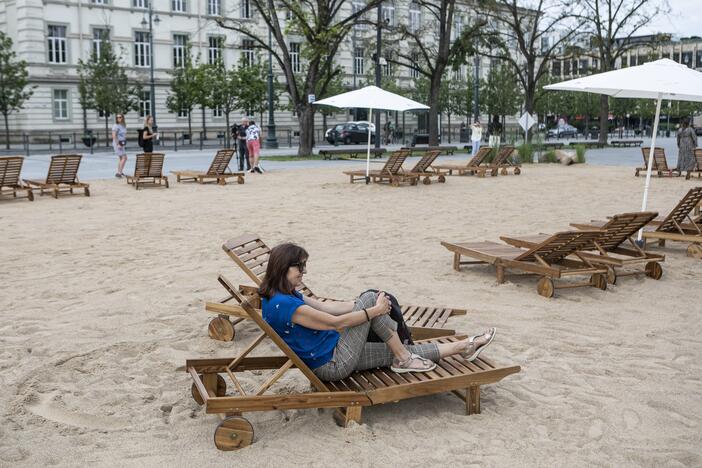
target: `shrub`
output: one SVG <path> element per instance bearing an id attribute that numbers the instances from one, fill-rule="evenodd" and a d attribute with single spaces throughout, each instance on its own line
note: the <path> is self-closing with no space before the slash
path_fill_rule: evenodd
<path id="1" fill-rule="evenodd" d="M 556 156 L 555 150 L 552 149 L 547 151 L 543 154 L 541 162 L 544 163 L 555 163 L 559 162 Z"/>
<path id="2" fill-rule="evenodd" d="M 520 160 L 522 164 L 528 164 L 533 163 L 534 147 L 532 144 L 523 144 L 518 146 L 517 145 L 517 150 Z"/>
<path id="3" fill-rule="evenodd" d="M 576 154 L 576 162 L 579 163 L 585 163 L 586 161 L 585 152 L 586 154 L 586 147 L 583 145 L 577 145 L 575 146 Z"/>

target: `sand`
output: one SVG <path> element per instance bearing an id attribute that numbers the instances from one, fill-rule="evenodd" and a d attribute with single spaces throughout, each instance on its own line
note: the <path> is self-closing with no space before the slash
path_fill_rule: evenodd
<path id="1" fill-rule="evenodd" d="M 668 244 L 663 279 L 624 278 L 604 292 L 593 288 L 563 290 L 551 301 L 537 295 L 534 277 L 512 277 L 499 286 L 491 269 L 482 265 L 456 272 L 451 269 L 451 255 L 439 241 L 498 240 L 499 235 L 548 232 L 565 228 L 567 224 L 639 209 L 643 179 L 633 177 L 631 168 L 528 166 L 521 176 L 450 178 L 447 184 L 399 188 L 349 184 L 338 168 L 280 172 L 248 177 L 246 184 L 223 187 L 176 184 L 170 189 L 133 190 L 123 180 L 92 181 L 92 195 L 0 204 L 0 311 L 0 466 L 306 466 L 698 466 L 702 464 L 702 320 L 702 262 L 686 257 L 684 243 Z M 234 282 L 249 283 L 220 248 L 224 240 L 246 232 L 255 232 L 271 244 L 292 239 L 310 251 L 306 283 L 318 294 L 350 298 L 369 287 L 391 290 L 404 302 L 466 307 L 468 315 L 450 319 L 449 326 L 471 333 L 496 325 L 499 333 L 487 356 L 498 363 L 522 365 L 522 372 L 482 389 L 482 415 L 464 416 L 461 401 L 449 394 L 425 397 L 363 410 L 364 423 L 345 430 L 336 426 L 328 409 L 247 414 L 256 431 L 254 445 L 237 452 L 221 453 L 212 445 L 217 416 L 207 414 L 190 398 L 190 380 L 183 368 L 186 357 L 234 356 L 258 333 L 251 322 L 239 326 L 235 343 L 216 342 L 207 338 L 203 302 L 224 297 L 216 275 L 223 272 Z M 649 206 L 665 212 L 695 183 L 678 179 L 653 179 Z M 310 389 L 301 374 L 293 370 L 274 389 L 278 392 Z M 251 389 L 266 376 L 248 374 L 243 384 Z"/>

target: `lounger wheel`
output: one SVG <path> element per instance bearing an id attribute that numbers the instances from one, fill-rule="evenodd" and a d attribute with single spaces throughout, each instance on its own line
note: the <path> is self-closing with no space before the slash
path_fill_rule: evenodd
<path id="1" fill-rule="evenodd" d="M 392 180 L 391 182 L 391 186 L 395 187 L 399 187 L 399 181 L 395 180 Z"/>
<path id="2" fill-rule="evenodd" d="M 607 289 L 607 276 L 604 274 L 597 273 L 599 274 L 595 274 L 591 275 L 590 279 L 590 283 L 592 286 L 597 288 L 603 290 L 603 291 Z"/>
<path id="3" fill-rule="evenodd" d="M 240 416 L 233 416 L 225 419 L 219 424 L 214 434 L 214 441 L 215 445 L 219 450 L 226 451 L 231 451 L 240 449 L 249 446 L 253 442 L 254 434 L 253 426 L 248 420 Z"/>
<path id="4" fill-rule="evenodd" d="M 607 268 L 607 272 L 606 279 L 609 284 L 615 285 L 617 281 L 617 275 L 616 271 L 613 267 L 609 266 Z"/>
<path id="5" fill-rule="evenodd" d="M 27 196 L 29 201 L 34 201 L 34 196 L 32 191 L 30 190 L 29 189 Z"/>
<path id="6" fill-rule="evenodd" d="M 235 334 L 235 329 L 233 323 L 227 318 L 223 316 L 219 316 L 212 319 L 208 326 L 208 334 L 212 339 L 220 341 L 233 341 Z"/>
<path id="7" fill-rule="evenodd" d="M 430 185 L 431 183 L 431 179 L 429 176 L 425 176 L 422 181 L 424 185 Z"/>
<path id="8" fill-rule="evenodd" d="M 521 169 L 519 167 L 515 167 L 514 170 L 514 175 L 520 175 L 521 173 Z"/>
<path id="9" fill-rule="evenodd" d="M 446 181 L 446 177 L 444 175 L 440 175 L 438 178 L 438 182 L 441 183 L 445 183 Z"/>
<path id="10" fill-rule="evenodd" d="M 662 277 L 663 271 L 661 265 L 657 262 L 648 262 L 645 267 L 645 272 L 647 276 L 653 279 L 658 280 Z"/>
<path id="11" fill-rule="evenodd" d="M 702 245 L 693 243 L 688 246 L 687 251 L 687 256 L 690 257 L 698 259 L 702 259 Z"/>
<path id="12" fill-rule="evenodd" d="M 507 168 L 503 168 L 500 170 L 500 174 L 503 175 L 508 175 L 508 171 Z"/>
<path id="13" fill-rule="evenodd" d="M 542 296 L 547 298 L 551 298 L 554 296 L 555 288 L 553 281 L 549 278 L 543 277 L 537 282 L 537 288 L 538 294 Z"/>
<path id="14" fill-rule="evenodd" d="M 90 192 L 89 188 L 86 187 L 84 190 L 84 193 L 86 197 L 89 197 L 90 196 Z"/>
<path id="15" fill-rule="evenodd" d="M 214 395 L 218 397 L 225 396 L 226 392 L 226 383 L 224 379 L 221 375 L 217 374 L 217 382 L 216 387 L 214 390 Z M 191 384 L 191 395 L 198 405 L 203 405 L 204 401 L 201 396 L 199 392 L 195 383 Z M 213 391 L 213 389 L 207 388 L 207 384 L 205 388 L 209 391 Z M 200 380 L 203 381 L 202 375 L 200 375 Z"/>

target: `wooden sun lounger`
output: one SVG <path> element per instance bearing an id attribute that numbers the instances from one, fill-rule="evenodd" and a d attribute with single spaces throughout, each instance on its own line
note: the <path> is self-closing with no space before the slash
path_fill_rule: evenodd
<path id="1" fill-rule="evenodd" d="M 431 177 L 437 177 L 438 182 L 443 183 L 447 180 L 444 175 L 431 170 L 431 166 L 440 154 L 441 150 L 432 150 L 426 152 L 413 168 L 408 171 L 409 174 L 417 176 L 422 179 L 423 184 L 427 185 L 431 184 Z"/>
<path id="2" fill-rule="evenodd" d="M 189 170 L 181 171 L 171 171 L 177 178 L 177 182 L 194 181 L 202 184 L 215 182 L 219 185 L 226 185 L 228 178 L 236 177 L 238 184 L 245 184 L 245 173 L 240 171 L 238 172 L 232 172 L 228 167 L 235 150 L 227 149 L 218 150 L 207 172 Z"/>
<path id="3" fill-rule="evenodd" d="M 380 183 L 387 182 L 396 187 L 406 182 L 412 185 L 417 185 L 419 177 L 402 171 L 402 165 L 410 153 L 406 151 L 401 150 L 391 153 L 383 168 L 379 170 L 371 170 L 368 175 L 373 183 Z M 344 174 L 349 175 L 351 183 L 361 180 L 365 181 L 366 175 L 366 170 L 356 170 L 354 171 L 344 171 Z"/>
<path id="4" fill-rule="evenodd" d="M 656 174 L 659 177 L 667 176 L 668 177 L 679 176 L 683 175 L 676 169 L 670 169 L 668 166 L 667 160 L 664 149 L 660 147 L 656 147 L 653 154 L 652 175 Z M 641 147 L 644 166 L 635 169 L 635 176 L 639 176 L 640 173 L 645 176 L 647 169 L 650 147 Z"/>
<path id="5" fill-rule="evenodd" d="M 702 177 L 702 148 L 697 148 L 694 150 L 694 154 L 696 161 L 696 167 L 692 170 L 687 172 L 686 176 L 686 180 L 689 180 L 692 176 L 696 174 L 698 178 Z"/>
<path id="6" fill-rule="evenodd" d="M 24 158 L 20 156 L 10 156 L 8 157 L 0 157 L 0 200 L 5 195 L 12 195 L 12 198 L 18 198 L 18 192 L 26 192 L 25 196 L 19 198 L 26 198 L 30 201 L 34 200 L 32 189 L 21 181 L 20 176 Z"/>
<path id="7" fill-rule="evenodd" d="M 133 176 L 127 176 L 127 183 L 134 186 L 137 190 L 145 185 L 152 186 L 162 186 L 169 187 L 168 178 L 162 174 L 165 155 L 162 153 L 142 153 L 137 155 L 135 167 L 135 172 Z"/>
<path id="8" fill-rule="evenodd" d="M 31 186 L 39 187 L 41 196 L 46 191 L 50 192 L 54 198 L 58 198 L 59 193 L 64 193 L 68 192 L 72 194 L 74 189 L 84 189 L 84 196 L 90 196 L 89 184 L 79 182 L 77 174 L 81 162 L 82 156 L 77 154 L 69 154 L 67 155 L 56 155 L 52 157 L 48 172 L 47 177 L 44 181 L 30 180 L 26 179 L 23 181 Z"/>
<path id="9" fill-rule="evenodd" d="M 459 175 L 472 175 L 478 173 L 485 175 L 482 169 L 488 165 L 483 165 L 492 150 L 492 148 L 484 146 L 479 149 L 478 153 L 471 157 L 466 164 L 432 164 L 431 167 L 434 172 L 440 175 L 453 175 L 454 170 Z"/>
<path id="10" fill-rule="evenodd" d="M 588 260 L 597 265 L 605 265 L 608 269 L 607 280 L 609 284 L 616 284 L 618 277 L 642 274 L 657 280 L 661 278 L 663 271 L 660 263 L 666 258 L 662 255 L 644 251 L 634 242 L 634 237 L 641 228 L 646 225 L 657 216 L 657 212 L 635 212 L 619 214 L 612 217 L 603 225 L 594 226 L 589 224 L 582 224 L 572 223 L 571 226 L 580 229 L 586 229 L 600 228 L 606 231 L 601 238 L 593 243 L 594 249 L 590 251 L 582 251 L 578 253 L 580 257 Z M 500 236 L 501 240 L 516 247 L 525 248 L 531 248 L 545 241 L 549 237 L 548 233 L 539 235 L 512 237 L 514 236 Z M 627 241 L 630 246 L 623 246 Z M 644 266 L 643 270 L 637 267 Z"/>
<path id="11" fill-rule="evenodd" d="M 509 167 L 513 169 L 513 174 L 518 176 L 521 172 L 521 169 L 519 165 L 512 163 L 510 159 L 515 149 L 513 146 L 501 146 L 494 160 L 490 164 L 491 173 L 494 177 L 498 174 L 507 175 Z"/>
<path id="12" fill-rule="evenodd" d="M 262 331 L 238 356 L 224 358 L 186 359 L 185 370 L 192 377 L 191 394 L 197 403 L 204 406 L 206 413 L 219 415 L 222 420 L 214 432 L 214 445 L 221 450 L 236 450 L 250 445 L 254 438 L 253 425 L 241 415 L 246 412 L 317 408 L 334 408 L 334 420 L 345 428 L 352 422 L 361 423 L 362 407 L 394 402 L 413 397 L 452 392 L 463 401 L 467 415 L 480 413 L 480 386 L 498 382 L 509 375 L 520 372 L 520 366 L 499 366 L 482 356 L 471 363 L 457 355 L 443 359 L 432 372 L 398 374 L 386 368 L 357 371 L 342 380 L 326 382 L 319 379 L 270 326 L 244 296 L 235 292 L 235 298 L 248 317 L 255 322 Z M 287 371 L 296 367 L 310 382 L 313 391 L 304 393 L 294 393 L 284 390 L 273 393 L 269 390 Z M 246 392 L 236 375 L 250 370 L 259 375 L 264 371 L 273 371 L 255 390 Z M 283 356 L 249 356 L 267 336 L 282 351 Z M 236 394 L 228 397 L 226 377 L 234 386 Z M 434 339 L 439 342 L 453 342 L 463 337 L 456 336 Z"/>
<path id="13" fill-rule="evenodd" d="M 225 242 L 222 247 L 227 254 L 254 283 L 256 287 L 246 286 L 240 286 L 238 291 L 250 296 L 257 296 L 257 289 L 265 275 L 270 249 L 259 237 L 253 234 L 246 234 L 239 237 Z M 418 339 L 450 335 L 455 334 L 455 330 L 443 328 L 451 316 L 466 315 L 467 310 L 453 308 L 429 306 L 401 305 L 402 313 L 407 325 L 412 328 L 412 335 Z M 227 341 L 233 339 L 235 333 L 234 326 L 240 322 L 240 318 L 245 318 L 236 307 L 228 308 L 225 304 L 234 297 L 233 291 L 237 289 L 232 285 L 228 284 L 220 278 L 220 283 L 230 295 L 217 303 L 207 302 L 206 311 L 220 315 L 211 321 L 208 330 L 209 335 L 214 339 Z M 323 301 L 335 300 L 315 295 L 304 283 L 300 290 L 301 294 Z M 237 317 L 234 322 L 230 321 L 229 316 Z"/>
<path id="14" fill-rule="evenodd" d="M 505 282 L 505 269 L 512 269 L 541 276 L 537 286 L 538 293 L 545 297 L 553 297 L 556 289 L 590 286 L 605 290 L 607 286 L 607 268 L 593 264 L 590 260 L 580 257 L 579 252 L 585 250 L 592 250 L 594 242 L 600 240 L 604 230 L 592 229 L 585 231 L 568 231 L 556 233 L 530 249 L 525 249 L 488 241 L 468 243 L 459 243 L 441 242 L 441 244 L 454 254 L 453 265 L 454 270 L 459 271 L 461 266 L 467 264 L 490 264 L 495 266 L 498 284 Z M 589 276 L 588 281 L 575 283 L 557 283 L 553 280 L 572 276 Z M 461 261 L 461 255 L 476 259 L 472 261 Z M 566 259 L 570 256 L 577 256 L 579 260 Z"/>
<path id="15" fill-rule="evenodd" d="M 694 258 L 702 259 L 702 227 L 699 223 L 691 217 L 691 213 L 699 205 L 702 200 L 702 186 L 691 188 L 688 192 L 660 224 L 656 223 L 652 225 L 650 229 L 644 230 L 643 235 L 644 240 L 657 240 L 662 248 L 667 240 L 673 241 L 688 242 L 687 255 Z"/>

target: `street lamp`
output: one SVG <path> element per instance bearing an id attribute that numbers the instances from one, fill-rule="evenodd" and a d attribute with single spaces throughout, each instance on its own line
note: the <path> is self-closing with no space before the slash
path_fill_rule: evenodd
<path id="1" fill-rule="evenodd" d="M 276 127 L 274 118 L 273 97 L 273 79 L 272 56 L 272 31 L 269 27 L 268 42 L 269 53 L 268 58 L 268 114 L 267 135 L 264 143 L 264 147 L 272 149 L 278 148 L 278 143 L 276 135 Z M 268 0 L 269 12 L 274 12 L 272 0 Z"/>
<path id="2" fill-rule="evenodd" d="M 153 15 L 152 4 L 152 0 L 147 0 L 148 6 L 148 23 L 145 17 L 143 17 L 141 23 L 142 27 L 146 27 L 148 24 L 149 32 L 150 69 L 150 113 L 153 119 L 153 128 L 155 132 L 158 128 L 156 119 L 155 96 L 154 69 L 154 57 L 153 34 L 153 23 L 158 26 L 160 19 L 157 14 Z"/>
<path id="3" fill-rule="evenodd" d="M 376 63 L 375 76 L 375 86 L 381 88 L 381 48 L 383 15 L 382 14 L 382 3 L 379 3 L 377 7 L 377 20 L 376 43 L 376 55 L 375 59 Z M 380 148 L 380 112 L 376 112 L 375 121 L 375 148 Z"/>

